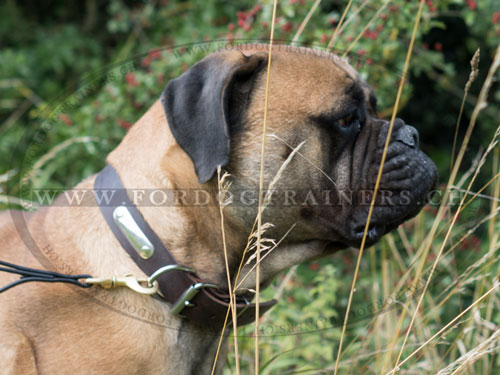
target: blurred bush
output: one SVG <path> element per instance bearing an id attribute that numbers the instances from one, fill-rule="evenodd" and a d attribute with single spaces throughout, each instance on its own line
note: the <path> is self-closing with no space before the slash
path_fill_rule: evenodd
<path id="1" fill-rule="evenodd" d="M 67 148 L 64 160 L 54 159 L 50 173 L 39 181 L 57 187 L 71 187 L 84 176 L 91 174 L 102 165 L 102 158 L 159 95 L 167 82 L 219 45 L 213 40 L 235 43 L 269 38 L 272 1 L 214 1 L 201 4 L 191 1 L 172 1 L 146 2 L 114 0 L 107 2 L 89 0 L 69 5 L 63 1 L 9 1 L 0 4 L 0 91 L 0 135 L 2 142 L 0 153 L 0 174 L 13 169 L 21 172 L 30 162 L 24 158 L 31 141 L 43 122 L 51 119 L 50 130 L 29 156 L 34 161 L 63 140 L 86 135 L 99 137 L 100 141 L 92 143 L 77 143 Z M 452 139 L 464 86 L 469 74 L 469 61 L 476 48 L 481 48 L 480 78 L 474 86 L 465 108 L 464 125 L 490 61 L 493 48 L 500 39 L 500 7 L 496 1 L 427 0 L 412 62 L 410 81 L 405 90 L 400 115 L 421 130 L 423 148 L 437 160 L 442 172 L 447 172 Z M 340 54 L 349 49 L 349 58 L 377 92 L 382 116 L 390 115 L 418 3 L 399 0 L 391 2 L 370 25 L 351 50 L 351 44 L 382 4 L 365 1 L 354 4 L 335 43 L 334 50 Z M 299 39 L 299 43 L 325 49 L 343 11 L 343 1 L 322 1 Z M 279 2 L 276 39 L 285 42 L 290 41 L 312 5 L 312 1 L 291 0 Z M 500 92 L 496 86 L 490 99 L 492 103 L 483 115 L 476 140 L 491 136 L 497 120 Z M 86 87 L 86 92 L 73 99 L 72 105 L 61 107 L 74 93 Z M 11 194 L 16 194 L 16 184 L 10 186 Z M 175 54 L 168 49 L 176 45 Z M 479 147 L 480 140 L 471 146 Z"/>

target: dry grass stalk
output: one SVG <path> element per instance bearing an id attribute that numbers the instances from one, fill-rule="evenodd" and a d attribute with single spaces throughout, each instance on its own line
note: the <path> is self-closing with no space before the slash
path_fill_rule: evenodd
<path id="1" fill-rule="evenodd" d="M 350 16 L 343 23 L 339 29 L 339 34 L 342 34 L 344 30 L 355 17 L 369 4 L 370 0 L 364 0 L 362 4 L 352 12 Z"/>
<path id="2" fill-rule="evenodd" d="M 311 166 L 317 170 L 330 182 L 335 186 L 336 186 L 336 184 L 334 180 L 323 170 L 319 167 L 312 161 L 303 154 L 297 151 L 297 155 L 298 155 L 308 162 Z M 295 148 L 284 140 L 274 134 L 269 134 L 268 136 L 278 140 L 284 144 L 292 150 L 293 150 L 292 153 L 295 149 Z"/>
<path id="3" fill-rule="evenodd" d="M 464 93 L 462 101 L 460 108 L 455 131 L 452 150 L 450 167 L 450 171 L 454 170 L 453 169 L 454 163 L 454 159 L 456 144 L 458 136 L 458 132 L 462 114 L 463 112 L 465 102 L 471 86 L 477 77 L 478 73 L 478 68 L 480 53 L 480 49 L 478 48 L 473 56 L 470 63 L 471 65 L 471 72 L 468 81 L 465 86 Z"/>
<path id="4" fill-rule="evenodd" d="M 75 144 L 82 143 L 87 143 L 98 142 L 101 140 L 96 137 L 84 136 L 67 139 L 54 147 L 48 152 L 41 157 L 33 166 L 31 170 L 22 178 L 22 184 L 26 183 L 36 177 L 39 172 L 45 164 L 57 156 L 57 155 L 71 146 Z"/>
<path id="5" fill-rule="evenodd" d="M 236 375 L 240 374 L 237 334 L 237 313 L 235 305 L 235 297 L 233 291 L 233 285 L 231 279 L 227 249 L 226 236 L 225 238 L 224 215 L 224 207 L 230 203 L 230 198 L 226 198 L 229 196 L 229 190 L 231 183 L 229 180 L 229 175 L 226 171 L 221 177 L 221 168 L 219 165 L 217 169 L 218 182 L 219 204 L 220 221 L 223 245 L 224 258 L 228 287 L 230 298 L 230 305 L 232 313 L 233 333 L 236 369 Z"/>
<path id="6" fill-rule="evenodd" d="M 378 18 L 381 13 L 386 7 L 390 1 L 391 0 L 385 0 L 381 7 L 380 7 L 374 15 L 368 22 L 357 36 L 349 46 L 343 54 L 342 57 L 346 57 L 347 55 L 356 44 L 373 22 Z"/>
<path id="7" fill-rule="evenodd" d="M 296 224 L 293 224 L 289 229 L 278 242 L 273 241 L 275 240 L 270 240 L 274 244 L 271 248 L 270 246 L 268 250 L 261 258 L 260 263 L 275 249 L 276 249 L 294 228 Z M 242 278 L 236 286 L 234 290 L 235 293 L 241 286 L 243 282 L 247 279 L 257 266 L 257 262 Z M 252 260 L 256 258 L 256 254 L 253 254 L 248 260 L 245 264 L 250 264 Z M 275 299 L 280 299 L 276 297 L 275 295 Z M 256 245 L 252 246 L 256 248 Z M 265 223 L 268 224 L 270 223 Z M 251 246 L 250 249 L 252 248 Z"/>
<path id="8" fill-rule="evenodd" d="M 352 3 L 352 0 L 349 0 L 349 1 L 342 15 L 340 20 L 337 25 L 333 35 L 329 42 L 327 47 L 327 51 L 328 51 L 333 47 L 336 37 L 338 34 L 341 26 L 342 26 L 344 19 L 346 15 L 349 10 Z"/>
<path id="9" fill-rule="evenodd" d="M 315 0 L 314 4 L 313 5 L 304 19 L 300 25 L 297 31 L 292 40 L 291 45 L 296 45 L 297 42 L 300 37 L 300 36 L 308 23 L 312 15 L 320 4 L 321 0 Z"/>
<path id="10" fill-rule="evenodd" d="M 390 375 L 394 374 L 399 371 L 401 366 L 412 358 L 431 342 L 436 338 L 439 337 L 450 328 L 455 328 L 457 322 L 460 318 L 479 304 L 494 291 L 500 286 L 500 282 L 496 281 L 493 286 L 484 294 L 472 304 L 453 319 L 441 329 L 421 345 L 407 357 L 399 363 L 399 366 L 394 368 L 390 371 L 384 375 Z"/>
<path id="11" fill-rule="evenodd" d="M 242 255 L 241 261 L 237 270 L 233 285 L 237 286 L 232 289 L 233 301 L 235 300 L 235 295 L 238 289 L 245 280 L 270 252 L 280 245 L 283 240 L 293 229 L 295 225 L 292 226 L 279 241 L 272 246 L 269 250 L 239 282 L 239 279 L 241 271 L 247 252 L 253 249 L 256 249 L 259 235 L 255 229 L 257 222 L 257 217 L 247 241 L 247 243 Z M 294 148 L 290 154 L 280 167 L 270 184 L 264 203 L 267 199 L 267 204 L 260 207 L 260 215 L 262 213 L 271 199 L 274 188 L 281 177 L 285 169 L 296 154 L 298 154 L 305 141 Z M 220 350 L 222 344 L 223 336 L 229 316 L 230 308 L 228 308 L 220 337 L 212 370 L 212 375 L 214 373 Z M 263 242 L 275 240 L 263 239 L 262 234 L 273 225 L 270 223 L 265 223 L 261 225 L 260 232 L 261 247 Z M 219 189 L 219 200 L 224 206 L 230 203 L 227 199 L 223 199 L 226 194 L 221 194 L 221 189 Z M 228 191 L 230 186 L 226 183 L 222 189 L 222 191 Z M 233 324 L 233 328 L 236 337 L 237 324 Z M 253 254 L 252 260 L 257 258 L 256 254 Z M 228 175 L 224 174 L 223 179 Z"/>
<path id="12" fill-rule="evenodd" d="M 486 107 L 486 99 L 495 74 L 500 64 L 500 46 L 498 46 L 493 62 L 480 92 L 478 102 L 473 111 L 470 122 L 450 178 L 448 182 L 447 187 L 440 210 L 443 211 L 444 203 L 448 200 L 449 192 L 449 188 L 453 183 L 457 174 L 465 153 L 466 148 L 470 139 L 480 111 Z M 457 210 L 440 249 L 436 257 L 420 297 L 418 301 L 416 310 L 412 317 L 400 350 L 398 356 L 394 369 L 399 369 L 400 362 L 401 357 L 421 304 L 430 282 L 437 264 L 439 261 L 446 243 L 449 237 L 458 216 L 459 210 Z M 436 232 L 438 222 L 441 216 L 439 211 L 429 236 L 429 240 L 426 245 L 426 249 L 424 259 L 426 258 L 431 245 L 431 240 L 434 236 Z M 459 202 L 461 207 L 466 196 Z M 420 273 L 417 277 L 419 279 Z"/>
<path id="13" fill-rule="evenodd" d="M 262 213 L 261 208 L 263 204 L 264 165 L 264 160 L 266 140 L 267 123 L 269 91 L 272 56 L 272 50 L 275 26 L 277 4 L 277 0 L 273 0 L 273 9 L 271 23 L 271 29 L 269 47 L 269 55 L 266 76 L 265 96 L 263 125 L 261 147 L 260 173 L 259 176 L 259 210 L 257 216 L 257 230 L 258 236 L 257 240 L 256 257 L 257 266 L 256 271 L 256 296 L 255 319 L 255 329 L 254 333 L 255 338 L 254 347 L 254 364 L 255 374 L 258 375 L 259 371 L 259 324 L 260 312 L 259 308 L 260 300 L 260 241 L 260 237 L 262 222 Z"/>
<path id="14" fill-rule="evenodd" d="M 500 348 L 499 346 L 492 346 L 500 337 L 500 329 L 494 332 L 490 337 L 473 349 L 467 352 L 460 357 L 455 361 L 450 364 L 438 372 L 437 375 L 457 375 L 462 369 L 464 365 L 468 365 L 486 355 L 498 351 Z"/>
<path id="15" fill-rule="evenodd" d="M 404 85 L 404 79 L 406 76 L 408 70 L 414 43 L 419 25 L 425 0 L 421 0 L 420 3 L 409 47 L 407 53 L 403 70 L 403 79 L 400 81 L 393 112 L 390 122 L 389 128 L 376 181 L 372 199 L 369 210 L 366 224 L 364 230 L 363 236 L 354 274 L 343 326 L 335 367 L 334 375 L 337 375 L 340 359 L 342 352 L 342 346 L 345 335 L 347 325 L 357 278 L 361 260 L 366 242 L 366 238 L 375 202 L 375 200 L 379 187 L 383 168 L 387 155 L 387 151 L 391 138 L 392 132 Z"/>

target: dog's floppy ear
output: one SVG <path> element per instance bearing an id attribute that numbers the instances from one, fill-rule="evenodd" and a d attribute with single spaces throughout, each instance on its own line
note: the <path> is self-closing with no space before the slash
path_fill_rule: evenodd
<path id="1" fill-rule="evenodd" d="M 223 166 L 228 163 L 230 154 L 229 106 L 231 94 L 240 80 L 248 81 L 248 77 L 254 74 L 263 64 L 267 59 L 267 53 L 258 53 L 248 56 L 244 55 L 241 51 L 235 51 L 228 53 L 216 53 L 205 58 L 193 66 L 179 77 L 169 82 L 161 97 L 161 101 L 165 112 L 170 129 L 176 141 L 192 160 L 200 183 L 204 183 L 212 178 L 219 165 Z"/>

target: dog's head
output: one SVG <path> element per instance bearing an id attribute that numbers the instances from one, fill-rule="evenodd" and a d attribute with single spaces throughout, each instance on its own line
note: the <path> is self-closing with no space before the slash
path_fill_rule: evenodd
<path id="1" fill-rule="evenodd" d="M 337 249 L 360 244 L 389 126 L 388 121 L 377 119 L 375 94 L 348 63 L 334 55 L 308 49 L 277 46 L 273 49 L 269 87 L 264 177 L 266 189 L 280 171 L 280 177 L 272 184 L 275 191 L 271 205 L 264 211 L 265 221 L 273 223 L 276 237 L 293 227 L 286 241 L 324 240 Z M 178 78 L 171 81 L 162 95 L 162 102 L 171 131 L 176 141 L 192 161 L 200 184 L 214 184 L 218 165 L 231 173 L 233 204 L 226 208 L 226 214 L 232 225 L 250 231 L 257 212 L 256 201 L 260 170 L 262 130 L 264 122 L 268 47 L 247 46 L 239 50 L 217 52 L 200 61 Z M 406 220 L 416 215 L 426 202 L 428 194 L 437 181 L 437 169 L 431 160 L 419 150 L 418 132 L 397 118 L 387 152 L 387 157 L 380 181 L 380 190 L 366 240 L 371 244 Z M 279 171 L 285 161 L 288 165 Z"/>

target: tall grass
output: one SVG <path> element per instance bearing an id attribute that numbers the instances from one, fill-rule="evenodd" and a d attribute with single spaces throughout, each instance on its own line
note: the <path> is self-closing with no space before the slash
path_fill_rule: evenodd
<path id="1" fill-rule="evenodd" d="M 486 98 L 500 64 L 500 46 L 482 87 L 465 136 L 456 159 L 455 152 L 465 99 L 477 74 L 479 51 L 473 56 L 471 76 L 465 88 L 450 157 L 450 176 L 443 190 L 441 205 L 427 207 L 420 215 L 384 238 L 381 244 L 369 249 L 369 259 L 359 257 L 355 272 L 360 270 L 359 291 L 354 282 L 350 289 L 343 288 L 327 277 L 338 277 L 336 268 L 327 263 L 342 261 L 345 255 L 338 254 L 326 261 L 320 261 L 322 268 L 316 269 L 317 263 L 299 266 L 303 276 L 305 268 L 314 266 L 317 275 L 304 284 L 304 277 L 297 276 L 296 267 L 280 277 L 266 293 L 270 296 L 278 294 L 285 300 L 263 319 L 275 328 L 285 325 L 293 328 L 274 335 L 265 335 L 265 330 L 240 329 L 239 351 L 242 373 L 275 374 L 437 374 L 444 375 L 467 374 L 500 374 L 498 354 L 500 334 L 500 302 L 497 291 L 500 275 L 498 229 L 498 201 L 500 197 L 498 135 L 497 131 L 476 163 L 467 171 L 462 162 L 480 113 L 487 105 Z M 333 324 L 310 330 L 297 328 L 301 321 L 327 316 L 329 322 L 339 322 L 345 318 L 314 299 L 315 291 L 320 290 L 326 291 L 322 284 L 338 290 L 337 294 L 349 295 L 348 306 L 369 299 L 374 312 L 354 321 L 349 330 L 347 314 L 343 325 Z M 486 184 L 476 187 L 479 174 L 485 175 L 484 166 L 492 164 L 491 179 Z M 319 2 L 315 2 L 293 40 L 297 40 Z M 328 47 L 332 47 L 338 30 L 350 7 L 349 2 Z M 387 4 L 385 1 L 360 34 L 365 30 Z M 225 374 L 231 374 L 234 357 L 230 356 Z M 457 205 L 452 199 L 456 192 L 463 192 Z M 260 361 L 256 361 L 249 355 L 252 346 Z M 296 305 L 299 297 L 303 304 Z M 353 48 L 357 38 L 348 48 Z"/>

